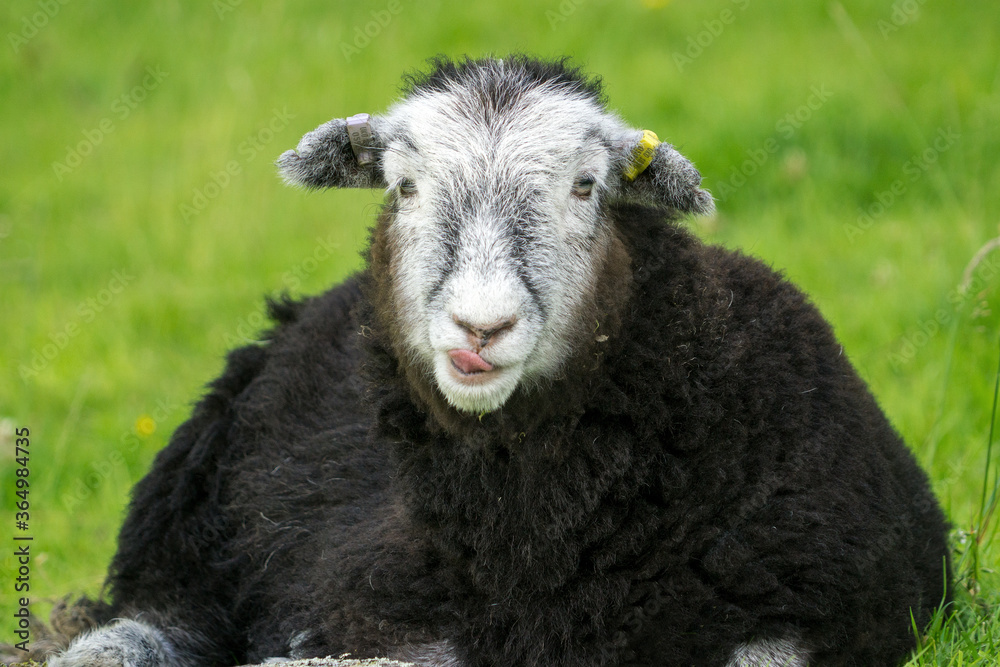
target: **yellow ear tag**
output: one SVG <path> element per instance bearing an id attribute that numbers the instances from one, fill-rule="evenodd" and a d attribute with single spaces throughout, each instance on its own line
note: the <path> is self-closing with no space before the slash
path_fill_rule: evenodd
<path id="1" fill-rule="evenodd" d="M 647 130 L 643 130 L 643 134 L 637 146 L 633 149 L 632 162 L 624 169 L 624 178 L 628 181 L 632 181 L 649 166 L 655 154 L 655 149 L 661 142 L 653 131 Z"/>

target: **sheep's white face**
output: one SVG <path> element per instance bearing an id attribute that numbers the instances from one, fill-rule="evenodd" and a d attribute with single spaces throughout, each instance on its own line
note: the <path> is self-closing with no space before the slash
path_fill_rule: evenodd
<path id="1" fill-rule="evenodd" d="M 700 173 L 666 142 L 646 152 L 651 161 L 639 177 L 627 181 L 622 175 L 643 135 L 604 109 L 597 84 L 562 62 L 550 63 L 515 55 L 509 60 L 438 61 L 436 70 L 410 88 L 410 96 L 384 116 L 371 116 L 371 134 L 362 150 L 352 150 L 345 119 L 335 119 L 306 134 L 294 151 L 286 151 L 277 161 L 285 180 L 311 187 L 388 187 L 388 217 L 373 251 L 389 275 L 376 277 L 376 283 L 392 286 L 377 297 L 392 302 L 379 304 L 381 317 L 392 317 L 392 343 L 404 346 L 408 369 L 426 373 L 451 405 L 463 412 L 493 411 L 503 405 L 517 388 L 556 376 L 586 337 L 601 335 L 593 315 L 597 281 L 615 238 L 604 212 L 608 203 L 629 201 L 685 212 L 709 213 L 713 208 L 711 196 L 700 188 Z M 359 162 L 358 153 L 378 157 Z"/>
<path id="2" fill-rule="evenodd" d="M 539 89 L 526 93 L 516 106 L 495 118 L 470 96 L 438 91 L 399 104 L 386 119 L 388 130 L 382 165 L 394 214 L 388 233 L 396 315 L 411 355 L 431 371 L 442 394 L 457 409 L 468 412 L 493 411 L 502 405 L 520 384 L 536 382 L 557 373 L 571 353 L 585 299 L 593 293 L 597 267 L 611 234 L 601 214 L 600 197 L 613 166 L 610 136 L 630 136 L 629 130 L 590 100 Z"/>

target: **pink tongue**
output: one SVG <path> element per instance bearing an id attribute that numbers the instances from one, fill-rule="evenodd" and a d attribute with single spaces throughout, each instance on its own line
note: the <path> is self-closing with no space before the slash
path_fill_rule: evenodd
<path id="1" fill-rule="evenodd" d="M 471 351 L 463 349 L 454 349 L 448 353 L 455 366 L 464 373 L 472 373 L 480 371 L 489 371 L 493 369 L 492 365 L 485 361 L 477 354 Z"/>

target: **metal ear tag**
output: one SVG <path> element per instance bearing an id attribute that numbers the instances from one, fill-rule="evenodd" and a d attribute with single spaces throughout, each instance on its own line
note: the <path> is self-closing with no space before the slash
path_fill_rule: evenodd
<path id="1" fill-rule="evenodd" d="M 346 125 L 352 149 L 359 165 L 364 166 L 374 162 L 374 156 L 371 149 L 372 139 L 372 133 L 370 121 L 371 116 L 365 112 L 346 118 Z"/>

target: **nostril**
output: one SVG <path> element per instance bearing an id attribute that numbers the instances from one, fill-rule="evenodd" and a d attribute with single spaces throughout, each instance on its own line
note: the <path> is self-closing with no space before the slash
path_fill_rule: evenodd
<path id="1" fill-rule="evenodd" d="M 509 318 L 494 323 L 488 328 L 483 331 L 483 335 L 487 338 L 503 332 L 513 327 L 516 322 L 516 318 Z"/>
<path id="2" fill-rule="evenodd" d="M 487 324 L 473 323 L 454 315 L 452 316 L 453 321 L 468 332 L 478 345 L 484 347 L 489 344 L 491 338 L 505 332 L 513 327 L 517 323 L 517 318 L 513 316 L 496 320 Z"/>

